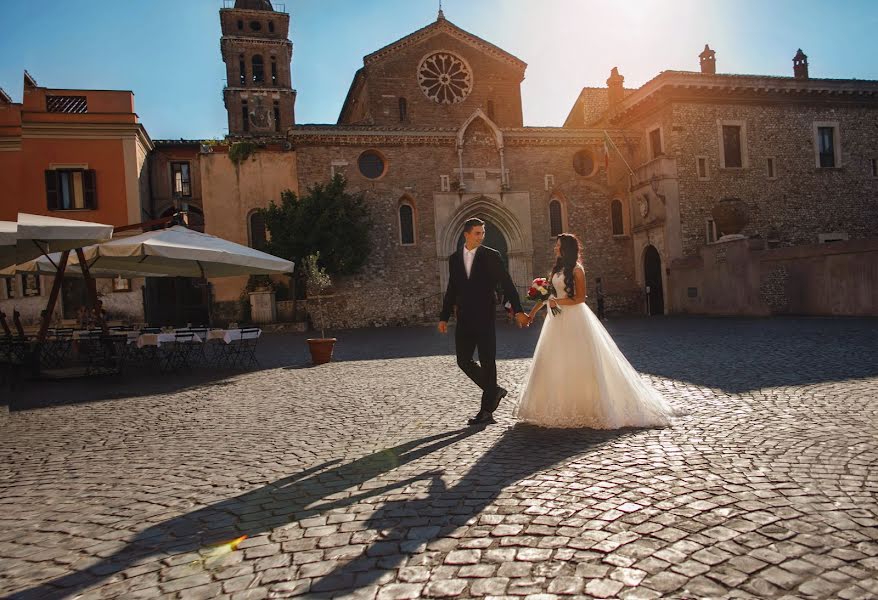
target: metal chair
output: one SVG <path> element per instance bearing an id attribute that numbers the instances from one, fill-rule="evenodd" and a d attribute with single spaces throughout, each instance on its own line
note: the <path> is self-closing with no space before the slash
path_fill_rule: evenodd
<path id="1" fill-rule="evenodd" d="M 45 368 L 52 369 L 60 368 L 68 357 L 72 348 L 73 340 L 73 328 L 59 328 L 49 332 L 53 335 L 40 346 L 40 365 Z"/>
<path id="2" fill-rule="evenodd" d="M 261 333 L 259 328 L 252 327 L 241 329 L 240 339 L 234 340 L 227 344 L 227 358 L 229 367 L 237 367 L 246 368 L 250 366 L 259 366 L 255 353 L 256 347 Z"/>
<path id="3" fill-rule="evenodd" d="M 190 368 L 190 363 L 192 354 L 196 349 L 195 334 L 190 331 L 188 332 L 176 332 L 174 341 L 163 345 L 160 349 L 160 367 L 162 371 L 176 371 L 186 368 Z"/>

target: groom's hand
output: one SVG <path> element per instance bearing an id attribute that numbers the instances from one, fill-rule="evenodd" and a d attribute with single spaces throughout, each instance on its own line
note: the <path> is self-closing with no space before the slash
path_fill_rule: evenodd
<path id="1" fill-rule="evenodd" d="M 447 322 L 445 321 L 440 321 L 438 324 L 438 331 L 443 334 L 447 333 L 448 328 L 447 326 Z"/>
<path id="2" fill-rule="evenodd" d="M 525 327 L 529 325 L 529 320 L 527 315 L 523 312 L 518 312 L 520 313 L 516 313 L 515 318 L 519 328 Z"/>

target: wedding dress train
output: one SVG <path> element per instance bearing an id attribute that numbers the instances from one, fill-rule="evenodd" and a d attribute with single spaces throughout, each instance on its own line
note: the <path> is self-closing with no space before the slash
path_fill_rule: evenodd
<path id="1" fill-rule="evenodd" d="M 519 420 L 545 427 L 611 429 L 626 427 L 667 426 L 675 412 L 660 394 L 645 381 L 626 359 L 600 321 L 584 302 L 574 305 L 562 305 L 560 314 L 554 317 L 548 309 L 525 384 L 514 413 Z M 556 273 L 551 280 L 560 297 L 566 297 L 563 273 Z"/>

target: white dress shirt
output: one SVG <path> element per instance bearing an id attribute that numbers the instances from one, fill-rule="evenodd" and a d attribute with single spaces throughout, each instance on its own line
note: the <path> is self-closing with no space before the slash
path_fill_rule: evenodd
<path id="1" fill-rule="evenodd" d="M 467 277 L 469 279 L 471 272 L 473 263 L 476 252 L 478 248 L 471 250 L 467 249 L 465 245 L 463 248 L 463 260 Z"/>

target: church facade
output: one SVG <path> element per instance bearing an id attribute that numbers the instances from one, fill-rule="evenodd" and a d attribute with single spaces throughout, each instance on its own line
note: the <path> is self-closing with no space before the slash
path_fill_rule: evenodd
<path id="1" fill-rule="evenodd" d="M 232 139 L 260 141 L 255 160 L 295 175 L 294 192 L 343 174 L 351 190 L 364 193 L 373 221 L 371 255 L 362 273 L 337 281 L 328 303 L 331 327 L 349 327 L 405 323 L 434 317 L 447 279 L 448 257 L 459 247 L 464 219 L 475 216 L 488 222 L 488 244 L 500 250 L 522 294 L 533 278 L 548 273 L 556 234 L 566 230 L 581 238 L 589 288 L 600 279 L 608 311 L 620 313 L 735 312 L 735 305 L 712 305 L 711 265 L 705 265 L 704 248 L 739 249 L 759 264 L 777 247 L 865 241 L 878 237 L 878 139 L 874 127 L 878 113 L 878 81 L 808 79 L 806 57 L 797 57 L 794 77 L 717 75 L 713 51 L 704 49 L 700 72 L 665 71 L 637 90 L 626 89 L 616 68 L 603 88 L 584 88 L 563 127 L 528 127 L 523 124 L 520 86 L 527 66 L 522 60 L 449 22 L 441 12 L 435 22 L 364 57 L 334 125 L 292 125 L 295 95 L 289 75 L 288 14 L 275 12 L 268 0 L 238 0 L 234 9 L 221 10 L 224 34 L 222 48 L 230 80 L 224 93 Z M 219 207 L 261 184 L 237 177 L 220 187 L 205 183 L 205 226 L 234 239 Z M 257 238 L 248 219 L 241 241 Z M 732 227 L 722 215 L 731 211 L 742 222 Z M 740 306 L 766 300 L 741 297 Z M 878 281 L 872 272 L 863 285 Z M 756 274 L 755 289 L 765 287 Z"/>

